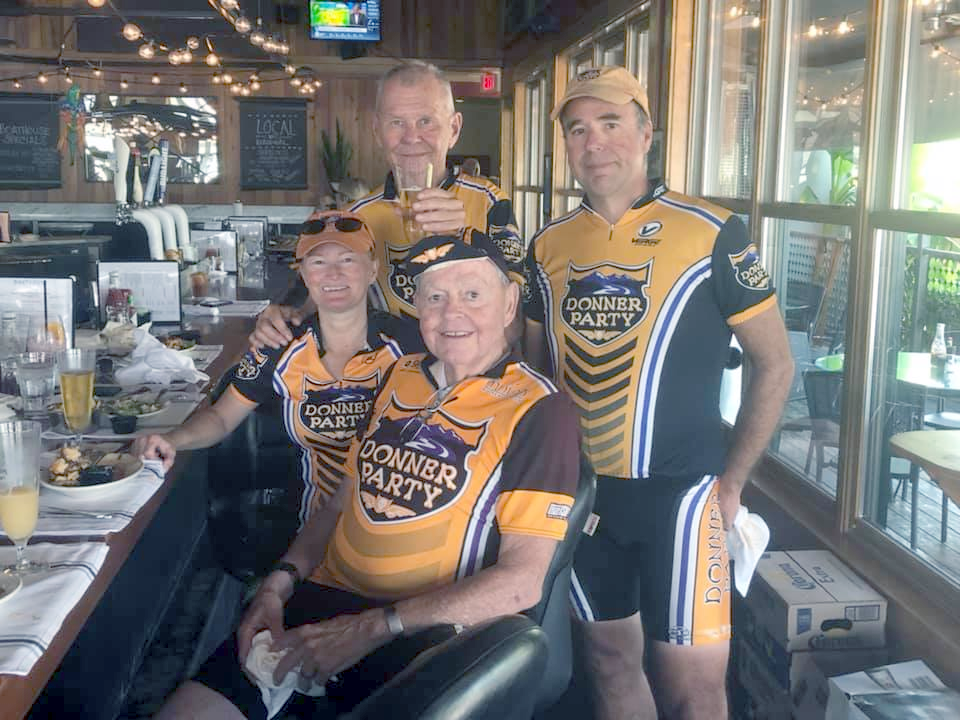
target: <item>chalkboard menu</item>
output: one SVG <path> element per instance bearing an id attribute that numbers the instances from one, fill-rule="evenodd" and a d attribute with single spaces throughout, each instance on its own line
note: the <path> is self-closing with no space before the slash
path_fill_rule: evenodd
<path id="1" fill-rule="evenodd" d="M 240 147 L 241 189 L 305 189 L 307 185 L 307 124 L 306 101 L 274 99 L 258 100 L 238 100 L 240 119 Z"/>
<path id="2" fill-rule="evenodd" d="M 0 93 L 0 188 L 55 188 L 61 186 L 60 169 L 60 157 L 57 147 L 59 136 L 59 117 L 58 98 L 52 95 L 17 93 Z"/>

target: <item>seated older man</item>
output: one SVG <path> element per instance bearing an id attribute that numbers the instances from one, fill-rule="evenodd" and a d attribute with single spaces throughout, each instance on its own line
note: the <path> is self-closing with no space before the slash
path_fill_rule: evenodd
<path id="1" fill-rule="evenodd" d="M 268 718 L 261 690 L 242 670 L 256 634 L 270 631 L 274 650 L 282 655 L 272 679 L 281 684 L 290 672 L 317 686 L 385 645 L 381 654 L 403 645 L 397 637 L 440 624 L 469 625 L 532 607 L 540 600 L 544 578 L 558 541 L 563 538 L 578 479 L 578 425 L 572 404 L 553 384 L 510 353 L 505 333 L 517 310 L 519 288 L 507 277 L 504 256 L 488 237 L 474 230 L 461 237 L 433 236 L 412 247 L 406 263 L 416 281 L 416 303 L 427 354 L 401 356 L 382 381 L 365 427 L 359 430 L 350 451 L 346 477 L 332 501 L 315 513 L 259 590 L 232 640 L 220 647 L 193 680 L 180 687 L 160 712 L 161 718 Z"/>

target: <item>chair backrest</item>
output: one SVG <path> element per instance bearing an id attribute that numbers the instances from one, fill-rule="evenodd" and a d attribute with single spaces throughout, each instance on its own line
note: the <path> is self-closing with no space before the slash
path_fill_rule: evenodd
<path id="1" fill-rule="evenodd" d="M 546 574 L 540 603 L 524 613 L 544 629 L 549 647 L 549 658 L 537 701 L 537 709 L 541 710 L 553 704 L 565 691 L 572 675 L 572 656 L 571 619 L 569 600 L 570 577 L 574 554 L 587 520 L 593 509 L 596 490 L 596 476 L 592 466 L 586 455 L 580 452 L 580 478 L 576 496 L 568 518 L 568 527 L 564 538 L 559 544 Z"/>
<path id="2" fill-rule="evenodd" d="M 530 720 L 536 695 L 530 690 L 537 687 L 547 665 L 547 640 L 543 631 L 529 618 L 512 614 L 475 626 L 419 655 L 413 662 L 345 716 L 346 720 L 480 720 Z"/>
<path id="3" fill-rule="evenodd" d="M 301 486 L 298 468 L 298 452 L 285 432 L 277 406 L 260 405 L 233 432 L 208 451 L 208 517 L 210 538 L 221 566 L 237 579 L 246 582 L 263 575 L 287 548 L 297 533 Z M 232 367 L 221 377 L 210 399 L 215 403 L 230 383 L 234 375 Z"/>
<path id="4" fill-rule="evenodd" d="M 803 375 L 803 380 L 809 417 L 813 420 L 830 420 L 840 423 L 841 414 L 843 373 L 823 370 L 809 370 Z"/>
<path id="5" fill-rule="evenodd" d="M 806 332 L 798 331 L 788 331 L 788 340 L 791 354 L 794 360 L 794 376 L 789 395 L 787 400 L 798 400 L 805 396 L 803 373 L 816 368 L 812 363 L 813 358 L 809 338 Z"/>

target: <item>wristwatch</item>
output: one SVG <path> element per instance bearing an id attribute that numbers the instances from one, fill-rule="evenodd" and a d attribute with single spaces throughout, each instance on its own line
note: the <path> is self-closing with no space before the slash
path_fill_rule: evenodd
<path id="1" fill-rule="evenodd" d="M 291 576 L 295 588 L 303 582 L 303 579 L 297 566 L 290 562 L 283 560 L 278 560 L 272 567 L 272 571 L 282 571 L 287 573 Z"/>
<path id="2" fill-rule="evenodd" d="M 386 622 L 389 630 L 393 636 L 398 636 L 404 634 L 404 626 L 395 605 L 388 605 L 383 607 Z"/>

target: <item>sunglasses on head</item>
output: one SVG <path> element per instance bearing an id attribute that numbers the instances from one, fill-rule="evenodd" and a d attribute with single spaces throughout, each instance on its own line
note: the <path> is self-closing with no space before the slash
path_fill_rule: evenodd
<path id="1" fill-rule="evenodd" d="M 340 232 L 355 232 L 363 229 L 363 222 L 358 219 L 349 217 L 337 216 L 335 217 L 318 218 L 304 222 L 300 229 L 300 235 L 309 235 L 318 234 L 324 231 L 331 223 L 335 229 Z"/>

